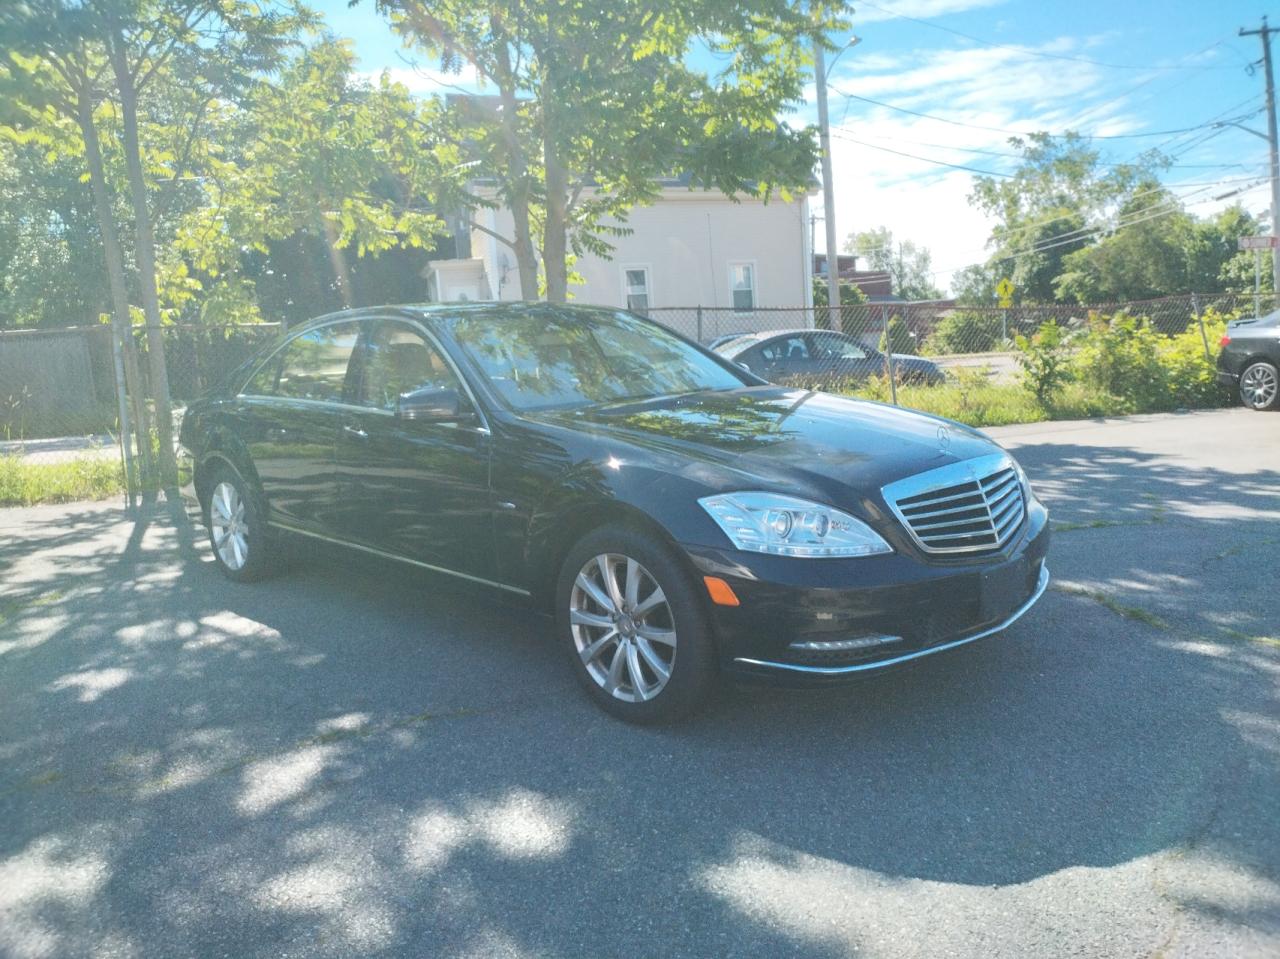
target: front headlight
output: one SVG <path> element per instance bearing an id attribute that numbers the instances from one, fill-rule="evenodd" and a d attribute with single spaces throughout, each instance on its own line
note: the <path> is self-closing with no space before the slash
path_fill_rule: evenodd
<path id="1" fill-rule="evenodd" d="M 747 491 L 705 497 L 698 501 L 739 550 L 804 558 L 832 558 L 865 556 L 889 553 L 893 550 L 878 534 L 863 522 L 834 508 L 795 497 L 767 492 Z"/>

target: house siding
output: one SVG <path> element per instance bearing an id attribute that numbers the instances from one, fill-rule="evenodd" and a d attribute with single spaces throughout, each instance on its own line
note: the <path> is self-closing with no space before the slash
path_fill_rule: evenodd
<path id="1" fill-rule="evenodd" d="M 621 307 L 625 305 L 624 268 L 645 267 L 649 274 L 651 308 L 731 306 L 730 265 L 749 262 L 755 266 L 756 307 L 800 307 L 812 305 L 808 197 L 800 196 L 790 201 L 743 199 L 736 203 L 720 194 L 679 188 L 666 190 L 656 203 L 630 211 L 627 235 L 611 238 L 615 250 L 611 260 L 585 254 L 573 266 L 584 282 L 569 287 L 573 302 Z M 513 255 L 507 247 L 481 231 L 472 232 L 472 254 L 483 258 L 494 297 L 511 301 L 519 298 L 518 278 Z M 510 236 L 512 219 L 506 209 L 482 212 L 481 223 L 499 233 Z"/>

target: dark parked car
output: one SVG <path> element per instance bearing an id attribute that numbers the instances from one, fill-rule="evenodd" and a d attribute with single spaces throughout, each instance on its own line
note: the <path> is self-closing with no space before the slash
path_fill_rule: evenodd
<path id="1" fill-rule="evenodd" d="M 234 581 L 270 574 L 282 537 L 312 538 L 477 583 L 528 599 L 556 616 L 559 642 L 586 690 L 607 710 L 630 721 L 666 720 L 699 705 L 718 671 L 769 679 L 828 683 L 900 664 L 998 632 L 1026 612 L 1047 586 L 1048 518 L 1015 461 L 982 434 L 957 424 L 891 407 L 769 386 L 739 367 L 649 321 L 626 313 L 583 307 L 478 304 L 374 309 L 330 315 L 300 328 L 237 372 L 226 386 L 189 407 L 180 430 L 183 491 L 208 526 L 216 563 Z"/>
<path id="2" fill-rule="evenodd" d="M 1219 382 L 1233 389 L 1244 405 L 1256 410 L 1274 410 L 1280 407 L 1280 309 L 1261 318 L 1240 320 L 1228 324 L 1227 330 L 1221 341 L 1221 348 L 1217 361 L 1217 377 Z"/>
<path id="3" fill-rule="evenodd" d="M 740 337 L 718 347 L 718 352 L 770 382 L 816 384 L 865 380 L 873 376 L 888 376 L 889 364 L 884 354 L 859 342 L 855 337 L 843 333 L 811 330 L 774 330 Z M 945 373 L 931 361 L 913 355 L 892 354 L 894 379 L 901 382 L 935 385 L 945 381 Z"/>

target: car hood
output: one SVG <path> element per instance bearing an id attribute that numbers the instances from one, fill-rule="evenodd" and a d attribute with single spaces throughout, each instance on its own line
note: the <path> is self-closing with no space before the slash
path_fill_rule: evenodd
<path id="1" fill-rule="evenodd" d="M 767 386 L 728 391 L 708 392 L 582 410 L 539 413 L 534 418 L 643 448 L 653 454 L 671 454 L 664 467 L 694 474 L 709 488 L 742 488 L 753 480 L 764 486 L 821 495 L 833 502 L 866 499 L 887 483 L 937 467 L 991 453 L 999 448 L 976 430 L 935 417 L 876 403 L 844 398 L 824 393 Z M 722 466 L 722 472 L 708 471 L 708 466 Z"/>

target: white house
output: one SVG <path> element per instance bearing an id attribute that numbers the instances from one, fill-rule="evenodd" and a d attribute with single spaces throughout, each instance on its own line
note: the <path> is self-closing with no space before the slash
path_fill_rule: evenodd
<path id="1" fill-rule="evenodd" d="M 664 183 L 659 198 L 649 206 L 633 208 L 628 218 L 629 235 L 608 238 L 615 248 L 611 260 L 584 254 L 573 266 L 584 282 L 569 288 L 573 302 L 626 307 L 640 312 L 676 308 L 732 311 L 735 329 L 765 329 L 778 323 L 759 308 L 812 306 L 809 198 L 803 194 L 786 201 L 776 196 L 768 202 L 741 197 L 735 202 L 718 191 L 693 189 L 675 180 Z M 514 254 L 505 244 L 481 230 L 470 231 L 471 258 L 432 261 L 428 268 L 430 295 L 438 301 L 521 298 Z M 503 236 L 511 236 L 511 215 L 507 209 L 479 210 L 476 222 Z"/>

